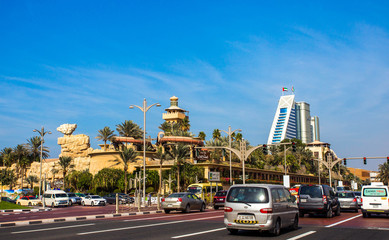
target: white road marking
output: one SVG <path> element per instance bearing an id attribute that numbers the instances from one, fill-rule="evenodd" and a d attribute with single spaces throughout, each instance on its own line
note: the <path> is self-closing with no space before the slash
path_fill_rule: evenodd
<path id="1" fill-rule="evenodd" d="M 133 229 L 149 227 L 165 225 L 181 223 L 186 222 L 196 221 L 210 219 L 224 217 L 222 216 L 212 216 L 214 217 L 209 217 L 193 219 L 189 220 L 182 220 L 170 222 L 166 222 L 153 224 L 144 225 L 127 227 L 120 228 L 110 229 L 95 231 L 81 233 L 77 233 L 77 235 L 85 235 L 99 233 L 116 231 Z"/>
<path id="2" fill-rule="evenodd" d="M 10 232 L 13 234 L 28 233 L 32 232 L 47 231 L 60 229 L 71 228 L 87 226 L 94 225 L 96 224 L 92 223 L 90 224 L 75 225 L 59 227 L 55 227 L 40 229 L 30 230 L 15 232 Z"/>
<path id="3" fill-rule="evenodd" d="M 188 234 L 177 236 L 171 237 L 174 239 L 186 237 L 197 235 L 208 233 L 213 232 L 224 230 L 226 230 L 226 228 L 224 227 L 222 228 L 214 229 L 205 231 L 199 232 Z"/>
<path id="4" fill-rule="evenodd" d="M 349 221 L 358 217 L 362 216 L 362 214 L 359 214 L 359 215 L 346 219 L 330 225 L 324 226 L 327 228 L 329 228 L 343 223 Z"/>
<path id="5" fill-rule="evenodd" d="M 166 216 L 157 217 L 143 218 L 134 219 L 126 220 L 122 220 L 125 222 L 139 221 L 143 220 L 158 219 L 163 218 L 167 218 L 176 217 L 180 215 L 172 215 L 168 216 L 164 215 Z M 196 214 L 197 215 L 202 214 L 206 214 L 211 213 L 213 212 L 210 212 L 206 213 L 195 213 L 190 215 L 192 215 Z M 222 216 L 224 215 L 219 215 Z"/>
<path id="6" fill-rule="evenodd" d="M 368 229 L 375 230 L 384 230 L 389 231 L 389 228 L 373 227 L 369 227 Z"/>
<path id="7" fill-rule="evenodd" d="M 291 238 L 286 239 L 288 240 L 296 240 L 312 234 L 317 232 L 315 231 L 311 231 L 304 233 Z"/>

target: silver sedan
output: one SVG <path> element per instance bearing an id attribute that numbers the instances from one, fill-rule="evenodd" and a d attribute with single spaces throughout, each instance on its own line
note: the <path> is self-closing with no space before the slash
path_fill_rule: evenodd
<path id="1" fill-rule="evenodd" d="M 174 193 L 165 198 L 162 199 L 162 208 L 164 209 L 165 213 L 168 213 L 173 210 L 181 211 L 187 213 L 191 211 L 192 210 L 196 210 L 205 211 L 205 203 L 204 201 L 193 194 L 188 192 L 182 192 L 180 193 Z"/>

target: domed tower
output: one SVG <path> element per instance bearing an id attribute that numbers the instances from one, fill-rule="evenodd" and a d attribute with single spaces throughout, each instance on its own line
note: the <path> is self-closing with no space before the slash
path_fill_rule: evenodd
<path id="1" fill-rule="evenodd" d="M 163 116 L 162 116 L 165 121 L 169 123 L 176 123 L 188 117 L 185 114 L 187 111 L 178 107 L 178 98 L 175 96 L 174 96 L 170 98 L 170 107 L 164 110 L 168 113 L 163 113 Z"/>

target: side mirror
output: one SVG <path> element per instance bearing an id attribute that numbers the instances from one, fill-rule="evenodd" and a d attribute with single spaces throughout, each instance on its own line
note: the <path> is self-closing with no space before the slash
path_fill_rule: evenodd
<path id="1" fill-rule="evenodd" d="M 293 194 L 291 197 L 292 202 L 296 202 L 296 198 Z"/>

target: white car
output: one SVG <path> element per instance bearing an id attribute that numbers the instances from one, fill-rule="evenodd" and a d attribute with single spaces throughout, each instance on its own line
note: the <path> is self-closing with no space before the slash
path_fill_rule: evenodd
<path id="1" fill-rule="evenodd" d="M 83 206 L 88 205 L 92 206 L 99 205 L 105 206 L 107 202 L 106 199 L 103 198 L 97 195 L 89 195 L 84 197 L 81 203 Z"/>
<path id="2" fill-rule="evenodd" d="M 362 209 L 363 217 L 370 217 L 372 213 L 373 214 L 389 214 L 389 188 L 381 183 L 372 183 L 372 185 L 364 186 L 362 187 L 361 196 L 362 205 L 361 208 Z"/>

